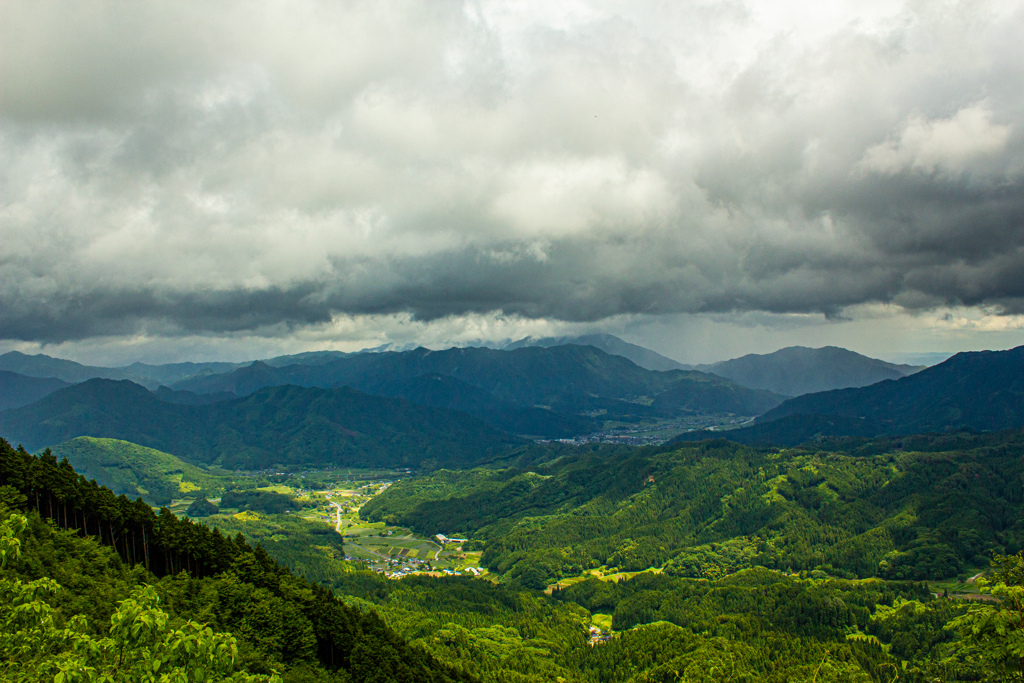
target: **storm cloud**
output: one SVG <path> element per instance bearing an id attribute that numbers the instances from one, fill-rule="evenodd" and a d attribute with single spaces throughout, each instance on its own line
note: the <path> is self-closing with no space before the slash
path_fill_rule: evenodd
<path id="1" fill-rule="evenodd" d="M 1024 312 L 1024 8 L 1018 2 L 793 3 L 201 2 L 73 3 L 4 2 L 0 17 L 0 339 L 50 343 L 118 335 L 289 334 L 344 318 L 400 315 L 424 321 L 481 315 L 585 323 L 622 317 L 702 313 L 819 313 L 833 318 L 865 305 L 892 305 L 911 312 L 967 305 L 1007 316 Z"/>

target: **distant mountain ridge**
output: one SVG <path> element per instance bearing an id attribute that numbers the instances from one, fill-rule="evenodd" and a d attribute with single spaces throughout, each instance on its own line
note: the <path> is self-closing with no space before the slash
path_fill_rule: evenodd
<path id="1" fill-rule="evenodd" d="M 420 348 L 409 351 L 370 350 L 352 354 L 334 351 L 303 353 L 247 363 L 180 363 L 164 365 L 133 364 L 122 368 L 98 368 L 41 355 L 31 356 L 14 352 L 0 356 L 0 366 L 16 367 L 24 373 L 55 374 L 76 382 L 92 377 L 129 380 L 153 390 L 164 401 L 185 405 L 203 405 L 248 395 L 266 387 L 289 385 L 326 388 L 349 386 L 370 394 L 408 400 L 427 406 L 466 412 L 501 430 L 541 438 L 564 438 L 601 430 L 605 420 L 634 421 L 699 413 L 726 413 L 753 417 L 778 404 L 784 397 L 738 385 L 729 380 L 690 370 L 650 370 L 630 361 L 625 354 L 644 357 L 647 365 L 682 365 L 610 335 L 591 335 L 577 339 L 603 345 L 623 353 L 607 353 L 592 345 L 547 345 L 559 340 L 542 340 L 506 350 L 477 347 L 453 348 L 437 351 Z"/>
<path id="2" fill-rule="evenodd" d="M 721 437 L 741 443 L 772 443 L 780 445 L 795 445 L 816 437 L 904 435 L 965 429 L 991 431 L 1024 427 L 1024 345 L 1010 350 L 960 353 L 944 362 L 898 380 L 888 380 L 866 387 L 845 389 L 809 394 L 788 400 L 759 417 L 753 425 L 735 430 L 715 432 L 692 432 L 676 437 L 684 441 Z"/>
<path id="3" fill-rule="evenodd" d="M 290 365 L 278 369 L 261 362 L 221 375 L 195 378 L 175 384 L 173 388 L 197 393 L 226 392 L 246 394 L 267 386 L 284 385 L 334 387 L 349 386 L 368 393 L 387 396 L 402 396 L 436 406 L 464 410 L 491 422 L 502 404 L 563 414 L 561 420 L 597 413 L 615 419 L 631 420 L 699 413 L 728 413 L 753 416 L 779 404 L 783 398 L 769 392 L 745 388 L 727 379 L 690 370 L 650 371 L 621 356 L 608 354 L 592 346 L 565 345 L 548 347 L 529 346 L 509 351 L 472 347 L 433 351 L 421 348 L 411 351 L 352 355 L 317 366 Z M 558 437 L 540 413 L 535 412 L 522 433 Z M 424 377 L 449 377 L 459 381 L 432 384 L 429 391 L 412 387 Z"/>
<path id="4" fill-rule="evenodd" d="M 137 363 L 122 367 L 105 367 L 84 365 L 70 360 L 51 357 L 44 354 L 30 355 L 14 351 L 0 355 L 0 369 L 26 376 L 41 378 L 56 378 L 68 383 L 78 383 L 93 379 L 129 380 L 152 389 L 198 375 L 221 373 L 243 366 L 243 364 L 222 362 L 194 363 L 189 362 L 160 365 Z"/>
<path id="5" fill-rule="evenodd" d="M 712 364 L 698 365 L 695 369 L 725 377 L 745 386 L 767 390 L 787 396 L 794 396 L 837 389 L 867 386 L 883 380 L 900 378 L 921 370 L 920 366 L 900 365 L 868 357 L 843 348 L 829 346 L 821 348 L 795 346 L 785 348 L 770 354 L 750 354 L 737 358 Z"/>
<path id="6" fill-rule="evenodd" d="M 603 333 L 584 335 L 538 338 L 528 337 L 500 346 L 504 350 L 513 350 L 533 346 L 547 347 L 569 345 L 592 346 L 612 355 L 621 356 L 646 369 L 655 371 L 682 370 L 693 370 L 693 366 L 681 363 L 642 346 L 627 342 L 613 335 Z"/>
<path id="7" fill-rule="evenodd" d="M 121 380 L 126 379 L 154 390 L 162 385 L 167 386 L 192 378 L 221 374 L 250 365 L 254 361 L 236 362 L 183 362 L 163 364 L 152 364 L 136 362 L 126 366 L 114 367 L 90 366 L 73 361 L 40 354 L 31 355 L 13 351 L 0 355 L 0 371 L 7 371 L 30 377 L 59 379 L 67 383 L 79 383 L 95 378 Z M 351 354 L 338 351 L 317 351 L 275 357 L 258 361 L 273 367 L 282 367 L 288 365 L 315 365 L 329 362 Z"/>
<path id="8" fill-rule="evenodd" d="M 4 410 L 30 404 L 59 389 L 70 386 L 68 382 L 52 377 L 43 378 L 27 376 L 12 372 L 0 370 L 0 410 Z"/>
<path id="9" fill-rule="evenodd" d="M 81 436 L 119 439 L 168 453 L 193 463 L 216 463 L 228 467 L 252 469 L 279 464 L 325 465 L 359 467 L 419 467 L 428 462 L 438 466 L 456 466 L 487 461 L 521 441 L 463 413 L 420 406 L 403 400 L 368 395 L 350 388 L 327 389 L 286 386 L 266 388 L 247 397 L 204 405 L 183 405 L 162 401 L 144 387 L 130 382 L 95 379 L 54 392 L 32 405 L 0 412 L 0 435 L 33 451 Z"/>
<path id="10" fill-rule="evenodd" d="M 127 379 L 127 372 L 120 368 L 111 368 L 83 365 L 74 361 L 51 357 L 44 354 L 29 355 L 16 351 L 12 351 L 0 355 L 0 370 L 12 372 L 25 376 L 41 378 L 56 378 L 69 383 L 76 383 L 95 378 L 113 379 L 118 380 Z"/>

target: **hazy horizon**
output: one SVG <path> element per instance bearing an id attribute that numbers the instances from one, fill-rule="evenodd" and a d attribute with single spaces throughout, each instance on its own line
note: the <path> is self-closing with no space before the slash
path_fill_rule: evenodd
<path id="1" fill-rule="evenodd" d="M 113 356 L 98 356 L 94 361 L 87 358 L 56 355 L 38 350 L 34 352 L 18 351 L 30 355 L 40 354 L 55 358 L 70 360 L 89 366 L 117 368 L 129 366 L 136 362 L 145 364 L 158 365 L 185 362 L 218 362 L 237 363 L 267 360 L 280 356 L 307 353 L 302 351 L 279 354 L 255 356 L 213 357 L 200 356 L 196 357 L 176 356 L 170 359 L 150 359 L 135 357 Z M 934 365 L 951 357 L 957 352 L 908 352 L 871 356 L 891 363 L 913 365 Z M 499 348 L 503 345 L 518 340 L 507 339 L 495 341 L 479 341 L 457 345 L 449 344 L 436 344 L 425 347 L 437 350 L 459 347 L 480 347 Z M 406 351 L 424 345 L 409 343 L 402 345 L 386 345 L 345 350 L 342 352 L 374 352 L 379 350 L 396 351 Z M 732 359 L 749 354 L 744 353 L 737 356 L 731 356 L 699 361 L 692 361 L 661 354 L 678 362 L 698 366 Z M 761 355 L 769 354 L 787 347 L 767 351 L 753 351 L 748 353 Z M 343 351 L 335 348 L 317 348 L 307 352 L 327 351 Z M 1 354 L 16 349 L 0 350 Z M 821 345 L 807 348 L 822 348 Z M 823 346 L 837 346 L 832 344 Z M 799 344 L 792 346 L 804 346 Z"/>

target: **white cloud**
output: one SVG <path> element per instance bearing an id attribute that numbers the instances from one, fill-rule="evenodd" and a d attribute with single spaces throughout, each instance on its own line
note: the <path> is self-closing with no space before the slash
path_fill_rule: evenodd
<path id="1" fill-rule="evenodd" d="M 868 148 L 857 166 L 861 170 L 891 175 L 909 169 L 930 173 L 940 169 L 953 172 L 964 171 L 976 160 L 997 155 L 1003 152 L 1010 138 L 1011 126 L 993 123 L 993 114 L 987 102 L 982 101 L 963 108 L 950 118 L 926 120 L 922 115 L 914 115 L 905 124 L 897 137 Z"/>

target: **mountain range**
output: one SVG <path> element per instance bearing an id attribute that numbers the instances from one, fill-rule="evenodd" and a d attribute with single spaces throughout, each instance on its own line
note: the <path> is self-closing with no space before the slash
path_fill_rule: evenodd
<path id="1" fill-rule="evenodd" d="M 818 387 L 855 386 L 907 376 L 919 367 L 887 363 L 834 347 L 815 349 L 793 347 L 765 355 L 751 355 L 694 369 L 608 334 L 577 337 L 522 339 L 501 349 L 470 347 L 434 351 L 422 348 L 404 351 L 375 350 L 356 353 L 325 351 L 288 355 L 250 363 L 179 363 L 163 365 L 133 364 L 117 368 L 93 367 L 43 355 L 31 356 L 15 352 L 0 355 L 0 410 L 19 408 L 89 376 L 131 381 L 149 388 L 160 403 L 195 408 L 234 400 L 267 388 L 290 385 L 326 389 L 349 387 L 369 395 L 405 400 L 418 405 L 468 414 L 503 432 L 538 438 L 566 438 L 602 430 L 607 421 L 636 422 L 703 414 L 763 415 L 755 427 L 729 433 L 733 437 L 758 440 L 810 438 L 820 434 L 885 434 L 901 428 L 876 424 L 872 415 L 829 408 L 808 409 L 817 399 L 781 406 L 787 395 Z M 986 430 L 984 419 L 915 421 L 911 424 L 967 424 Z M 792 414 L 814 413 L 825 417 L 793 419 Z M 768 428 L 763 423 L 788 416 L 788 421 Z M 86 431 L 65 436 L 117 436 Z M 39 420 L 53 420 L 44 410 Z"/>
<path id="2" fill-rule="evenodd" d="M 59 389 L 70 386 L 68 382 L 52 377 L 45 378 L 28 376 L 12 372 L 0 370 L 0 410 L 17 407 L 30 404 Z"/>
<path id="3" fill-rule="evenodd" d="M 227 372 L 244 364 L 221 362 L 195 363 L 190 362 L 156 365 L 137 363 L 121 367 L 105 367 L 84 365 L 70 360 L 51 357 L 44 354 L 30 355 L 15 351 L 0 355 L 0 370 L 38 378 L 56 378 L 68 383 L 77 383 L 96 378 L 118 380 L 129 380 L 152 389 L 198 375 Z"/>
<path id="4" fill-rule="evenodd" d="M 817 437 L 898 435 L 967 429 L 985 431 L 1024 427 L 1024 345 L 1010 350 L 960 353 L 944 362 L 900 379 L 883 381 L 869 386 L 808 394 L 791 399 L 760 416 L 754 425 L 724 432 L 692 432 L 679 436 L 679 440 L 696 440 L 718 436 L 741 443 L 772 443 L 782 445 L 795 445 Z"/>
<path id="5" fill-rule="evenodd" d="M 433 406 L 462 410 L 517 433 L 554 437 L 588 426 L 580 421 L 580 415 L 626 421 L 700 413 L 725 413 L 753 416 L 779 404 L 784 398 L 770 392 L 743 387 L 730 380 L 691 370 L 650 371 L 621 356 L 611 355 L 591 346 L 564 345 L 547 347 L 531 346 L 510 350 L 470 347 L 433 351 L 421 348 L 412 351 L 349 355 L 320 365 L 290 365 L 276 368 L 261 362 L 223 374 L 195 377 L 175 384 L 172 388 L 197 393 L 227 392 L 244 395 L 268 386 L 285 385 L 332 387 L 349 386 L 371 394 L 406 398 Z"/>
<path id="6" fill-rule="evenodd" d="M 430 467 L 478 464 L 501 454 L 521 441 L 468 415 L 416 405 L 404 400 L 371 396 L 350 388 L 326 389 L 291 386 L 268 387 L 246 397 L 204 405 L 185 405 L 163 401 L 140 385 L 127 381 L 95 379 L 54 392 L 31 405 L 0 412 L 0 432 L 10 441 L 34 451 L 81 436 L 119 439 L 168 453 L 194 464 L 217 464 L 228 468 L 255 469 L 279 464 L 360 467 Z"/>

